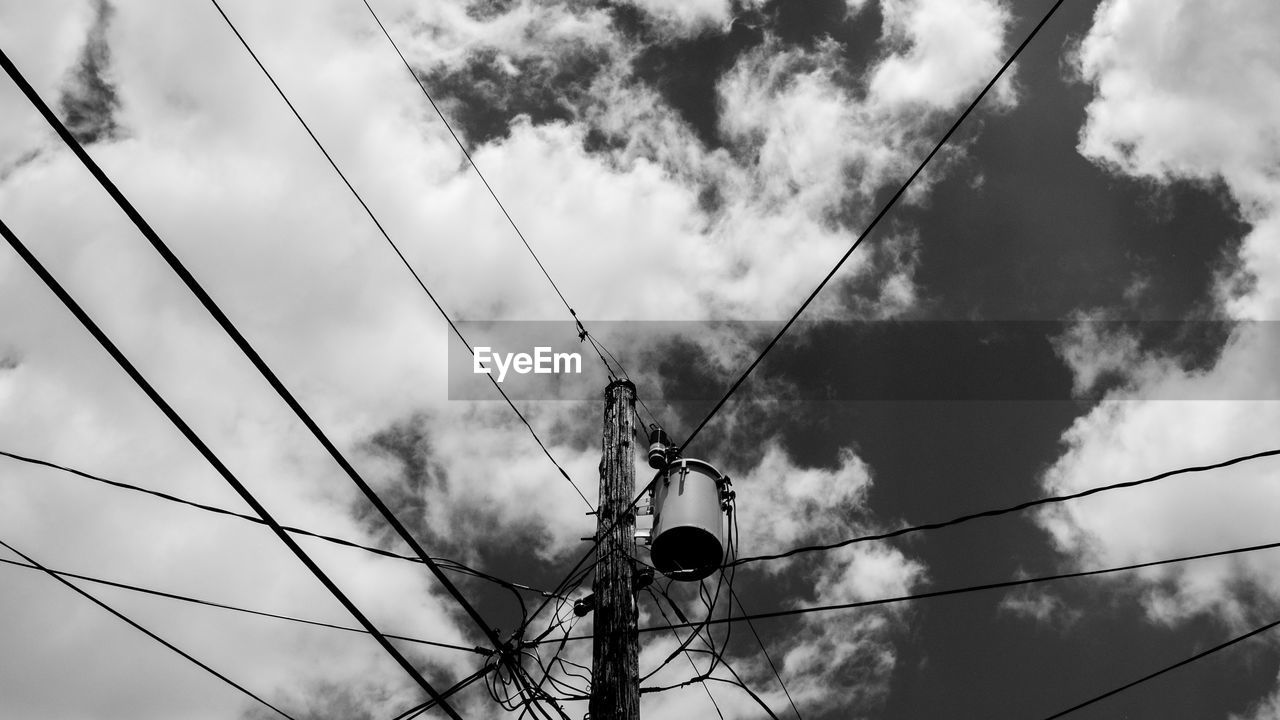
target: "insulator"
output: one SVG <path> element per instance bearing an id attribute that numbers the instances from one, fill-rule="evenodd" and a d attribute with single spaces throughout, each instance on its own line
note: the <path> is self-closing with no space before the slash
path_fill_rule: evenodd
<path id="1" fill-rule="evenodd" d="M 650 426 L 648 460 L 650 467 L 659 470 L 665 468 L 668 462 L 668 454 L 672 443 L 670 438 L 662 428 L 655 424 Z"/>
<path id="2" fill-rule="evenodd" d="M 574 601 L 573 610 L 574 614 L 578 617 L 583 617 L 591 612 L 595 609 L 595 595 L 591 594 Z"/>

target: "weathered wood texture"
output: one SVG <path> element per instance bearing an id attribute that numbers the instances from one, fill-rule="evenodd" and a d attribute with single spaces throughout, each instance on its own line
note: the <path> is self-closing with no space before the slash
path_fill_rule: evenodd
<path id="1" fill-rule="evenodd" d="M 600 468 L 600 502 L 598 512 L 598 560 L 593 590 L 595 595 L 592 694 L 589 706 L 591 720 L 639 720 L 639 705 L 637 609 L 633 587 L 635 541 L 634 537 L 635 513 L 631 505 L 635 492 L 635 455 L 633 439 L 633 422 L 636 391 L 631 381 L 612 382 L 605 391 L 603 453 Z"/>

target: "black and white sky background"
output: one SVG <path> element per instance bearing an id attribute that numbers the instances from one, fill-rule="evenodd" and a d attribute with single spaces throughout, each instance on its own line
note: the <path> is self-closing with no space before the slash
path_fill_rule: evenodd
<path id="1" fill-rule="evenodd" d="M 800 326 L 689 449 L 735 477 L 744 553 L 752 556 L 1130 479 L 1274 447 L 1278 438 L 1280 277 L 1280 5 L 1266 0 L 1068 0 L 926 174 L 818 299 Z M 371 2 L 570 302 L 630 368 L 644 398 L 680 439 L 760 346 L 767 323 L 787 317 L 1051 4 L 1040 0 L 702 0 L 414 2 Z M 447 327 L 208 2 L 0 1 L 0 45 L 334 438 L 436 554 L 469 562 L 511 580 L 551 586 L 576 558 L 595 523 L 508 408 L 499 402 L 449 399 Z M 1272 551 L 1094 579 L 757 623 L 804 718 L 1040 718 L 1260 624 L 1280 614 L 1280 562 Z M 396 547 L 363 500 L 8 80 L 0 82 L 0 214 L 283 523 Z M 445 308 L 459 320 L 565 321 L 565 310 L 359 1 L 224 2 L 224 7 Z M 1274 541 L 1280 463 L 1266 460 L 1000 519 L 741 570 L 736 589 L 753 612 L 1139 562 Z M 339 622 L 351 621 L 269 531 L 0 458 L 0 538 L 55 568 L 259 609 Z M 0 253 L 0 448 L 239 511 L 237 498 L 9 250 Z M 37 572 L 0 566 L 0 717 L 25 719 L 264 717 L 243 697 Z M 388 718 L 419 700 L 410 680 L 367 638 L 91 587 L 110 603 L 300 718 Z M 1264 636 L 1076 714 L 1079 718 L 1280 718 L 1280 643 Z M 840 331 L 864 321 L 1044 329 L 1038 348 L 984 356 L 983 374 L 1037 389 L 1023 397 L 972 398 L 958 369 L 938 397 L 866 391 L 871 378 L 938 372 L 936 358 L 876 354 Z M 472 645 L 481 637 L 430 577 L 413 566 L 315 542 L 305 546 L 386 631 Z M 520 401 L 552 452 L 594 499 L 601 406 L 575 398 Z M 737 631 L 728 658 L 780 717 L 790 708 L 748 633 Z M 714 717 L 701 687 L 645 697 L 645 717 Z M 474 670 L 474 655 L 411 649 L 441 686 Z M 496 627 L 510 629 L 519 617 L 506 597 L 477 581 L 462 585 Z M 721 683 L 711 687 L 727 717 L 762 717 L 747 695 Z M 479 686 L 459 696 L 465 717 L 502 716 Z M 685 322 L 680 343 L 656 343 L 637 321 Z M 658 663 L 674 645 L 659 633 L 644 637 L 641 668 Z M 1188 335 L 1156 321 L 1193 321 Z"/>

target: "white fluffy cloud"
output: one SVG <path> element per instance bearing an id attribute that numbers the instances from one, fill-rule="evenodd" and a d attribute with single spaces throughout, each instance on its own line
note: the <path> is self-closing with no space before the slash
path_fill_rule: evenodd
<path id="1" fill-rule="evenodd" d="M 729 0 L 630 0 L 631 4 L 640 9 L 658 22 L 659 26 L 674 34 L 683 35 L 693 35 L 704 32 L 727 28 L 733 17 L 734 3 Z"/>
<path id="2" fill-rule="evenodd" d="M 909 111 L 918 106 L 950 106 L 968 101 L 976 88 L 981 87 L 1001 64 L 1005 27 L 1010 19 L 1005 5 L 984 0 L 891 0 L 882 4 L 887 39 L 902 47 L 880 63 L 870 77 L 871 96 L 894 107 Z M 995 100 L 1007 103 L 1011 100 L 1011 86 L 1005 84 Z"/>

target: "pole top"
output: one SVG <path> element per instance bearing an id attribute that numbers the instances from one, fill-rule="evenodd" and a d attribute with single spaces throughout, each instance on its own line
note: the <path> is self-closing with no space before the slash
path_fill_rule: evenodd
<path id="1" fill-rule="evenodd" d="M 605 392 L 606 399 L 617 388 L 621 388 L 629 391 L 633 396 L 636 392 L 636 387 L 633 382 L 627 379 L 615 379 L 606 387 Z"/>

